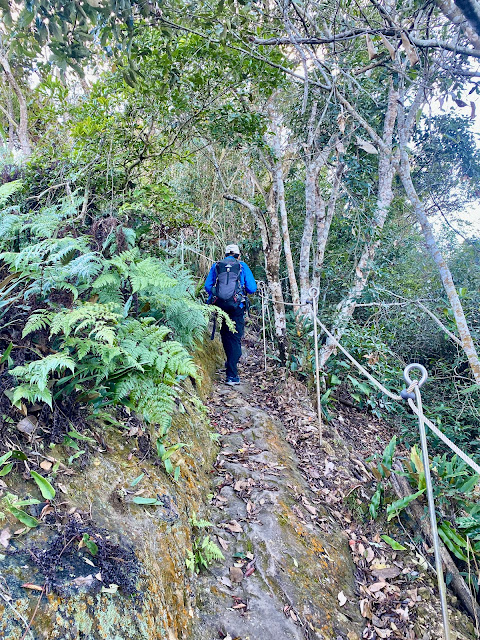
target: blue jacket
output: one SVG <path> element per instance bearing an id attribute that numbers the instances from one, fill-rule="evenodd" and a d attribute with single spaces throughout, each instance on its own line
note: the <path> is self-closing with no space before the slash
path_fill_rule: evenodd
<path id="1" fill-rule="evenodd" d="M 257 288 L 257 284 L 250 269 L 246 263 L 240 260 L 241 269 L 240 272 L 240 283 L 246 294 L 252 294 L 256 292 Z M 208 302 L 210 302 L 212 297 L 212 289 L 215 284 L 217 279 L 216 268 L 216 264 L 213 264 L 207 277 L 205 285 L 205 290 L 209 295 Z M 235 260 L 232 256 L 225 259 Z M 239 306 L 243 308 L 243 304 Z"/>

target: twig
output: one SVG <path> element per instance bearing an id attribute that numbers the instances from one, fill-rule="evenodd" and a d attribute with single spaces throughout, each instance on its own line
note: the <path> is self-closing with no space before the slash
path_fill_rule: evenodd
<path id="1" fill-rule="evenodd" d="M 44 584 L 42 588 L 42 591 L 38 599 L 36 607 L 24 633 L 22 636 L 21 640 L 25 640 L 27 633 L 30 632 L 33 638 L 33 634 L 30 630 L 30 628 L 38 610 L 40 603 L 45 591 L 46 585 Z"/>

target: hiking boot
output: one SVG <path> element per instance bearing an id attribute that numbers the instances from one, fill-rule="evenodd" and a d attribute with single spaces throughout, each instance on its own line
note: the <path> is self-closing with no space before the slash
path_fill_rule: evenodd
<path id="1" fill-rule="evenodd" d="M 233 386 L 238 385 L 240 384 L 240 380 L 238 376 L 236 377 L 227 377 L 226 381 L 226 385 Z"/>

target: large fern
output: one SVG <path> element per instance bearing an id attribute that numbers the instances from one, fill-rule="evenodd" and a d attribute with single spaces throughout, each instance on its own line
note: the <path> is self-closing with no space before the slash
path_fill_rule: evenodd
<path id="1" fill-rule="evenodd" d="M 15 273 L 14 295 L 8 290 L 0 301 L 0 312 L 23 296 L 24 304 L 34 296 L 43 308 L 37 309 L 25 321 L 22 335 L 35 341 L 37 332 L 47 330 L 53 353 L 11 370 L 19 383 L 14 392 L 14 404 L 43 401 L 50 404 L 62 394 L 80 393 L 80 398 L 93 400 L 98 407 L 123 402 L 137 411 L 164 433 L 168 428 L 182 378 L 196 376 L 195 366 L 187 350 L 204 332 L 211 309 L 195 299 L 193 278 L 184 269 L 152 256 L 145 256 L 135 247 L 112 257 L 113 243 L 105 241 L 100 251 L 92 249 L 91 237 L 74 230 L 78 217 L 79 199 L 70 199 L 33 211 L 4 206 L 17 187 L 12 186 L 8 189 L 0 189 L 0 260 Z M 70 304 L 59 304 L 54 294 L 63 291 L 72 293 Z M 134 237 L 133 232 L 129 234 L 130 244 Z"/>

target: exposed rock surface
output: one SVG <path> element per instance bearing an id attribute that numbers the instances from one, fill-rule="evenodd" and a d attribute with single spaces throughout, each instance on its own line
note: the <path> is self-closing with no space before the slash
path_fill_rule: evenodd
<path id="1" fill-rule="evenodd" d="M 298 469 L 298 460 L 285 439 L 286 434 L 282 424 L 248 402 L 254 395 L 249 387 L 243 385 L 234 391 L 228 389 L 216 391 L 224 402 L 232 426 L 230 432 L 222 438 L 222 449 L 217 460 L 216 492 L 214 502 L 217 507 L 211 515 L 225 550 L 226 561 L 201 577 L 197 602 L 200 618 L 192 638 L 207 640 L 224 637 L 267 640 L 334 639 L 360 636 L 364 626 L 354 592 L 353 566 L 346 536 L 326 513 L 320 513 L 312 506 L 310 492 Z"/>
<path id="2" fill-rule="evenodd" d="M 107 445 L 94 451 L 87 467 L 70 476 L 65 475 L 57 486 L 56 509 L 62 516 L 47 518 L 45 523 L 25 535 L 11 535 L 8 548 L 0 547 L 0 637 L 12 640 L 30 639 L 41 640 L 141 640 L 189 638 L 193 617 L 194 592 L 191 577 L 185 566 L 186 551 L 192 546 L 189 518 L 193 510 L 202 511 L 210 485 L 210 472 L 215 449 L 210 437 L 211 430 L 205 415 L 187 403 L 188 413 L 178 413 L 171 430 L 171 439 L 192 444 L 182 456 L 182 477 L 176 485 L 135 437 L 129 438 L 115 429 L 103 433 Z M 217 363 L 218 349 L 209 345 L 198 355 L 199 364 L 204 370 L 204 393 L 208 392 L 211 374 Z M 8 490 L 22 497 L 39 495 L 33 482 L 12 474 L 5 478 Z M 79 542 L 84 527 L 91 532 L 99 532 L 99 553 L 93 557 Z M 138 490 L 146 497 L 158 497 L 160 504 L 153 506 L 136 505 L 131 501 Z M 0 526 L 11 533 L 22 528 L 10 515 Z M 131 482 L 142 474 L 142 480 L 132 489 Z"/>

